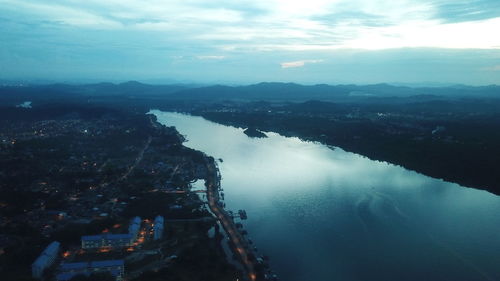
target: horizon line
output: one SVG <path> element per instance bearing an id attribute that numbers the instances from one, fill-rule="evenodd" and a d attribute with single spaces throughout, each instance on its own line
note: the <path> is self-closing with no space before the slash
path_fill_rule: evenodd
<path id="1" fill-rule="evenodd" d="M 500 86 L 499 84 L 470 84 L 447 82 L 386 82 L 364 83 L 351 83 L 347 82 L 331 83 L 324 82 L 312 83 L 305 83 L 289 81 L 264 81 L 249 83 L 219 82 L 203 82 L 189 81 L 151 82 L 155 80 L 161 81 L 162 79 L 133 79 L 129 80 L 125 79 L 111 80 L 83 79 L 60 80 L 34 79 L 0 79 L 0 86 L 3 87 L 15 86 L 19 87 L 28 86 L 39 86 L 62 85 L 82 86 L 104 84 L 112 84 L 116 86 L 129 83 L 136 83 L 151 86 L 193 86 L 193 88 L 202 87 L 220 86 L 235 87 L 242 87 L 263 84 L 292 84 L 302 86 L 318 86 L 322 85 L 331 86 L 365 86 L 386 85 L 396 87 L 419 88 L 438 88 L 461 87 L 483 87 Z M 164 79 L 168 81 L 170 79 Z"/>

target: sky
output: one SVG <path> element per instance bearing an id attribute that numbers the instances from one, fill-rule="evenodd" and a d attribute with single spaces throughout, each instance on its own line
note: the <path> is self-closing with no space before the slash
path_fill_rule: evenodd
<path id="1" fill-rule="evenodd" d="M 246 84 L 268 81 L 310 84 L 322 83 L 333 84 L 409 83 L 486 85 L 500 83 L 500 0 L 249 0 L 0 0 L 0 79 L 44 80 L 61 82 L 108 81 L 115 82 L 133 80 L 155 83 L 211 83 Z"/>

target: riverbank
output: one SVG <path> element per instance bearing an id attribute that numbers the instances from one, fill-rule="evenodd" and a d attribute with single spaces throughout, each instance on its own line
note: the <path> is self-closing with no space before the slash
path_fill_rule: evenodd
<path id="1" fill-rule="evenodd" d="M 500 135 L 497 129 L 500 125 L 500 114 L 489 112 L 481 114 L 474 109 L 484 104 L 471 106 L 465 102 L 457 102 L 441 107 L 433 104 L 403 105 L 396 106 L 346 105 L 321 102 L 312 102 L 316 107 L 311 107 L 310 103 L 287 105 L 242 104 L 225 108 L 195 110 L 190 113 L 221 124 L 243 128 L 252 127 L 265 132 L 276 132 L 284 136 L 294 136 L 309 141 L 316 141 L 326 145 L 335 146 L 367 157 L 373 160 L 389 162 L 429 176 L 473 188 L 484 189 L 496 194 L 500 194 L 500 166 L 496 165 L 500 150 L 497 144 L 500 140 Z M 426 110 L 425 117 L 418 112 Z"/>
<path id="2" fill-rule="evenodd" d="M 263 266 L 263 261 L 259 262 L 252 247 L 243 233 L 244 230 L 240 228 L 235 224 L 233 216 L 224 209 L 223 203 L 220 199 L 219 192 L 220 188 L 220 173 L 214 158 L 210 157 L 206 157 L 206 164 L 209 174 L 206 180 L 207 196 L 209 208 L 216 217 L 224 229 L 229 239 L 231 248 L 234 254 L 238 259 L 245 270 L 246 280 L 254 281 L 263 280 L 270 280 L 266 274 L 268 270 L 267 267 Z"/>

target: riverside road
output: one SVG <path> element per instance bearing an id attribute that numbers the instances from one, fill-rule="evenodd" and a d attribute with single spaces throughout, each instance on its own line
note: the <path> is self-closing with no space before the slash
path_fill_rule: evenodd
<path id="1" fill-rule="evenodd" d="M 256 274 L 253 262 L 249 258 L 252 252 L 246 241 L 238 230 L 234 222 L 232 217 L 220 204 L 218 191 L 220 187 L 220 182 L 217 168 L 214 163 L 206 163 L 210 173 L 209 179 L 207 181 L 207 196 L 209 208 L 219 221 L 229 237 L 234 251 L 237 255 L 239 259 L 246 271 L 248 278 L 252 281 L 256 280 Z"/>

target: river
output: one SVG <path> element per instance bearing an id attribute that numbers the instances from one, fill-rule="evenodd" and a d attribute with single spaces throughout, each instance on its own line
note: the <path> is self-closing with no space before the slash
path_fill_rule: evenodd
<path id="1" fill-rule="evenodd" d="M 295 138 L 284 137 L 272 132 L 267 133 L 268 138 L 256 139 L 247 137 L 242 129 L 220 125 L 195 116 L 152 110 L 161 124 L 174 127 L 187 138 L 186 146 L 202 151 L 211 156 L 224 160 L 219 164 L 227 209 L 236 211 L 242 209 L 247 210 L 248 220 L 242 222 L 261 253 L 270 256 L 272 267 L 284 281 L 374 281 L 445 280 L 462 281 L 500 280 L 500 197 L 485 191 L 468 188 L 433 178 L 384 162 L 374 161 L 356 154 Z"/>

